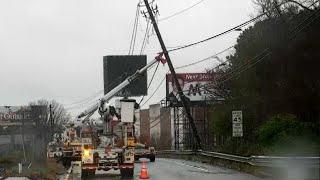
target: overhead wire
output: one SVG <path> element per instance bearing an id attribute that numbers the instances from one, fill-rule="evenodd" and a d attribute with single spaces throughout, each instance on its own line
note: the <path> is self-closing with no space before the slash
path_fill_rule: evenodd
<path id="1" fill-rule="evenodd" d="M 163 18 L 159 19 L 159 22 L 167 20 L 183 13 L 193 8 L 201 3 L 205 1 L 206 0 L 201 0 L 191 6 L 179 11 L 175 13 L 173 13 L 173 14 Z"/>
<path id="2" fill-rule="evenodd" d="M 155 94 L 159 89 L 160 87 L 163 83 L 166 78 L 166 76 L 164 76 L 164 77 L 160 82 L 154 91 L 151 95 L 152 96 L 148 96 L 150 97 L 141 105 L 141 107 L 145 105 Z"/>
<path id="3" fill-rule="evenodd" d="M 246 71 L 260 62 L 266 57 L 270 55 L 272 52 L 268 49 L 270 48 L 266 48 L 259 54 L 254 57 L 252 63 L 247 63 L 242 66 L 238 67 L 237 70 L 233 70 L 233 74 L 232 72 L 231 75 L 234 75 L 229 77 L 223 81 L 218 83 L 223 83 L 230 80 L 230 79 L 234 78 L 238 75 L 245 71 Z M 304 29 L 319 17 L 319 13 L 318 16 L 314 17 L 313 16 L 313 19 L 310 18 L 314 15 L 312 15 L 304 20 L 303 22 L 304 22 L 309 19 L 311 19 L 310 21 L 305 24 L 302 28 L 298 29 L 294 35 L 290 37 L 293 37 L 292 38 L 296 37 L 296 35 Z M 158 122 L 149 128 L 151 129 L 157 126 L 161 121 Z M 231 48 L 235 47 L 233 46 L 226 49 L 226 50 L 230 48 Z M 297 26 L 297 27 L 301 26 L 301 23 Z M 194 63 L 192 63 L 188 65 L 194 65 Z M 316 14 L 316 13 L 317 12 L 313 13 Z M 206 57 L 205 61 L 207 59 Z M 156 89 L 155 93 L 157 91 Z M 151 98 L 153 96 L 152 94 Z M 291 38 L 289 39 L 292 40 Z M 250 60 L 249 62 L 251 62 Z M 256 59 L 258 60 L 255 60 Z M 238 72 L 235 72 L 236 71 Z"/>
<path id="4" fill-rule="evenodd" d="M 161 124 L 161 119 L 165 116 L 167 115 L 165 114 L 162 114 L 158 115 L 158 116 L 153 119 L 155 120 L 150 121 L 149 124 L 148 124 L 135 123 L 136 126 L 140 128 L 143 127 L 147 127 L 149 125 L 151 130 L 152 128 L 156 127 L 160 122 Z M 179 118 L 184 114 L 179 114 L 175 119 Z M 156 122 L 155 124 L 153 123 Z"/>
<path id="5" fill-rule="evenodd" d="M 181 66 L 175 68 L 178 69 L 194 65 L 210 59 L 215 57 L 220 54 L 232 48 L 234 48 L 234 46 L 230 46 L 232 47 L 227 48 L 224 50 L 218 53 L 207 58 L 203 59 L 199 61 L 196 61 L 196 62 Z M 295 31 L 295 30 L 301 26 L 301 22 L 292 32 L 291 30 L 291 33 Z M 263 52 L 267 50 L 268 49 L 264 49 Z M 303 30 L 303 28 L 299 30 L 299 33 L 302 29 Z M 240 68 L 244 65 L 241 66 L 237 68 Z M 236 69 L 232 71 L 238 70 Z M 307 18 L 308 19 L 311 17 Z M 224 63 L 227 61 L 223 62 Z"/>
<path id="6" fill-rule="evenodd" d="M 234 78 L 239 77 L 239 75 L 245 71 L 246 71 L 254 66 L 260 62 L 266 57 L 272 54 L 271 50 L 269 48 L 265 48 L 262 52 L 257 55 L 252 59 L 253 60 L 248 61 L 253 63 L 246 63 L 241 66 L 238 67 L 225 75 L 221 78 L 219 78 L 223 80 L 215 84 L 215 86 L 217 86 L 226 82 Z M 289 34 L 290 39 L 288 40 L 293 40 L 297 35 L 299 33 L 308 26 L 315 20 L 318 18 L 319 18 L 320 14 L 318 11 L 320 11 L 320 10 L 318 10 L 305 19 L 294 28 L 294 31 L 290 31 L 290 36 Z M 301 28 L 296 31 L 297 27 L 301 27 Z M 312 16 L 316 16 L 314 17 L 312 19 Z M 309 20 L 311 21 L 307 22 L 305 22 Z M 228 78 L 224 79 L 222 79 L 226 77 Z"/>
<path id="7" fill-rule="evenodd" d="M 203 43 L 216 38 L 229 33 L 236 30 L 241 28 L 263 17 L 266 13 L 259 15 L 258 16 L 247 21 L 238 25 L 227 30 L 218 34 L 214 35 L 210 37 L 199 41 L 184 45 L 178 46 L 178 47 L 173 49 L 169 49 L 168 52 L 171 52 L 180 50 L 193 46 Z"/>
<path id="8" fill-rule="evenodd" d="M 67 107 L 66 110 L 69 110 L 81 107 L 82 106 L 90 104 L 93 104 L 92 100 L 93 102 L 94 100 L 94 102 L 98 100 L 99 99 L 94 99 L 102 93 L 104 92 L 104 90 L 100 90 L 100 91 L 91 96 L 79 101 L 65 106 L 69 106 L 71 107 Z M 113 82 L 109 84 L 108 89 L 109 89 L 118 83 L 120 83 L 118 82 L 124 78 L 123 76 L 119 76 L 117 79 L 113 80 Z"/>
<path id="9" fill-rule="evenodd" d="M 268 12 L 265 12 L 247 21 L 229 29 L 221 33 L 217 34 L 205 39 L 195 42 L 184 45 L 177 46 L 177 48 L 170 49 L 166 52 L 170 52 L 177 51 L 183 49 L 200 44 L 205 42 L 216 38 L 229 33 L 233 31 L 241 28 L 249 24 L 258 20 L 264 16 L 268 14 Z M 277 8 L 287 3 L 290 3 L 290 1 L 285 1 L 287 2 L 283 2 L 274 7 L 275 8 Z M 313 5 L 309 6 L 310 7 Z"/>
<path id="10" fill-rule="evenodd" d="M 154 71 L 150 81 L 147 87 L 147 91 L 149 89 L 154 78 L 159 66 L 160 62 L 158 62 L 156 67 Z M 144 100 L 145 96 L 143 96 L 138 104 L 139 104 L 140 107 L 141 102 Z"/>
<path id="11" fill-rule="evenodd" d="M 243 72 L 246 71 L 260 62 L 266 57 L 270 55 L 272 53 L 269 48 L 265 48 L 263 51 L 247 62 L 240 66 L 235 69 L 232 69 L 232 71 L 228 73 L 221 77 L 219 78 L 223 81 L 220 81 L 218 84 L 214 82 L 216 87 L 219 85 L 224 83 L 238 76 Z M 291 40 L 300 32 L 304 29 L 320 16 L 320 13 L 319 14 L 316 12 L 315 12 L 305 19 L 300 23 L 291 31 L 290 32 L 290 39 L 288 40 Z M 307 20 L 311 20 L 310 21 L 306 23 Z M 219 65 L 215 67 L 218 67 L 222 64 L 219 64 Z M 208 83 L 212 85 L 214 83 Z M 314 16 L 316 17 L 311 17 Z M 301 27 L 300 29 L 298 28 Z"/>
<path id="12" fill-rule="evenodd" d="M 231 46 L 215 54 L 203 59 L 197 61 L 192 63 L 176 67 L 175 69 L 179 69 L 184 68 L 195 65 L 199 63 L 201 63 L 216 57 L 221 54 L 235 47 L 233 46 Z"/>
<path id="13" fill-rule="evenodd" d="M 64 104 L 64 106 L 72 106 L 76 104 L 79 104 L 83 102 L 89 100 L 87 99 L 91 99 L 95 97 L 103 92 L 103 90 L 101 90 L 97 92 L 90 96 L 78 101 L 68 104 Z"/>
<path id="14" fill-rule="evenodd" d="M 174 51 L 186 48 L 203 42 L 210 40 L 214 38 L 222 35 L 228 32 L 230 32 L 241 26 L 241 27 L 247 24 L 250 22 L 254 21 L 260 18 L 266 14 L 262 14 L 254 18 L 231 29 L 224 32 L 211 37 L 197 42 L 182 46 L 180 46 L 177 48 L 169 50 L 168 52 L 173 51 Z M 181 68 L 189 66 L 202 62 L 208 59 L 206 58 L 207 59 L 203 59 L 203 61 L 200 60 L 199 62 L 189 64 L 182 67 L 177 67 L 180 68 Z M 143 105 L 150 100 L 157 90 L 158 88 L 154 91 L 154 92 L 149 98 Z M 161 81 L 161 82 L 158 87 L 162 84 L 165 78 Z M 300 29 L 298 32 L 299 32 L 304 29 Z M 133 39 L 133 43 L 130 44 L 135 44 L 135 43 Z M 132 36 L 132 37 L 136 36 L 136 34 Z M 263 56 L 262 60 L 264 58 Z M 314 20 L 316 19 L 315 17 Z M 137 24 L 136 22 L 135 24 Z M 133 28 L 135 29 L 137 28 Z M 133 30 L 135 31 L 137 30 Z M 240 72 L 242 72 L 241 70 Z M 131 47 L 130 48 L 131 50 Z M 212 59 L 212 56 L 211 57 Z"/>
<path id="15" fill-rule="evenodd" d="M 140 53 L 140 55 L 142 55 L 146 47 L 148 35 L 150 30 L 149 27 L 150 23 L 148 19 L 147 22 L 147 23 L 145 32 L 144 37 L 141 48 Z"/>
<path id="16" fill-rule="evenodd" d="M 139 17 L 139 9 L 140 5 L 138 4 L 137 6 L 135 20 L 132 34 L 129 51 L 129 54 L 133 54 L 134 50 L 135 43 L 136 39 L 137 30 Z M 221 35 L 225 33 L 238 28 L 241 27 L 249 22 L 250 22 L 261 17 L 263 15 L 261 15 L 237 26 L 229 30 L 219 34 L 215 36 L 198 42 L 183 46 L 178 46 L 177 48 L 169 50 L 169 52 L 171 51 L 175 51 L 181 49 L 197 44 Z M 183 12 L 184 12 L 203 2 L 205 0 L 202 0 L 188 8 L 185 9 L 179 12 L 174 14 L 169 17 L 166 17 L 166 19 L 177 15 L 182 13 Z M 145 47 L 146 37 L 148 33 L 149 25 L 149 23 L 147 23 L 147 26 L 145 36 L 142 47 L 140 51 L 140 53 L 141 55 Z M 207 60 L 212 58 L 213 56 L 210 57 L 202 60 L 201 60 L 198 62 L 192 63 L 184 66 L 178 67 L 176 68 L 182 68 L 190 66 Z M 164 19 L 165 18 L 161 19 L 164 20 Z M 161 20 L 160 18 L 159 22 Z M 227 48 L 226 50 L 228 50 Z M 220 54 L 219 52 L 218 54 Z"/>
<path id="17" fill-rule="evenodd" d="M 78 108 L 85 105 L 91 105 L 95 103 L 95 102 L 99 100 L 94 98 L 96 97 L 102 93 L 104 92 L 104 90 L 100 90 L 99 92 L 84 99 L 74 103 L 72 103 L 69 105 L 67 105 L 71 107 L 67 107 L 66 110 L 70 110 L 73 109 Z M 110 84 L 108 89 L 109 89 L 115 85 L 115 84 L 119 83 L 120 79 L 121 80 L 125 78 L 122 76 L 120 76 Z M 156 66 L 155 64 L 151 66 L 147 71 L 149 71 L 155 66 Z M 148 83 L 150 84 L 152 82 Z M 151 85 L 147 85 L 149 86 Z M 158 66 L 157 67 L 158 69 Z M 154 75 L 153 76 L 154 78 Z"/>
<path id="18" fill-rule="evenodd" d="M 137 23 L 135 27 L 135 33 L 133 41 L 132 50 L 131 55 L 135 54 L 134 53 L 135 45 L 136 44 L 137 30 L 139 22 L 139 12 L 138 10 L 138 14 L 137 17 L 138 15 Z"/>
<path id="19" fill-rule="evenodd" d="M 129 50 L 128 54 L 131 55 L 129 54 L 133 54 L 135 44 L 137 32 L 138 22 L 139 24 L 138 20 L 139 22 L 139 9 L 140 9 L 139 5 L 137 5 L 135 17 L 133 28 L 131 38 Z"/>
<path id="20" fill-rule="evenodd" d="M 193 65 L 209 59 L 213 57 L 215 57 L 215 55 L 214 55 L 212 56 L 211 56 L 202 60 L 189 64 L 175 68 L 177 69 Z M 302 25 L 304 24 L 301 24 L 312 17 L 309 17 L 307 18 L 301 23 L 291 31 L 291 34 L 297 30 L 297 28 L 298 28 Z M 233 69 L 231 73 L 238 70 L 239 69 L 244 68 L 242 67 L 248 64 L 245 64 L 241 66 L 236 68 L 237 69 Z M 259 58 L 259 56 L 263 53 L 269 50 L 267 48 L 263 50 L 260 55 L 257 55 L 258 56 L 253 59 L 253 60 L 257 58 Z M 304 27 L 300 29 L 299 28 L 298 32 L 296 32 L 294 36 L 291 37 L 293 37 L 306 27 Z M 233 46 L 230 47 L 226 49 L 219 53 L 222 53 L 229 49 L 235 47 Z M 310 24 L 313 20 L 310 22 L 309 22 Z M 223 62 L 224 63 L 227 61 Z"/>

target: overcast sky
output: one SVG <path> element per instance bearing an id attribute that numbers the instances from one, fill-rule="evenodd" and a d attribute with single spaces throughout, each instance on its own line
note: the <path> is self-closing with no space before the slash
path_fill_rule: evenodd
<path id="1" fill-rule="evenodd" d="M 106 55 L 126 55 L 128 51 L 138 0 L 0 0 L 0 105 L 25 105 L 32 101 L 39 99 L 55 99 L 68 107 L 73 114 L 79 113 L 81 109 L 88 106 L 95 95 L 102 94 L 103 84 L 102 57 Z M 250 15 L 254 14 L 254 7 L 251 0 L 205 0 L 188 11 L 167 20 L 159 22 L 159 27 L 165 42 L 167 46 L 177 46 L 200 40 L 221 32 L 231 27 L 250 19 Z M 174 66 L 180 66 L 212 55 L 234 44 L 240 32 L 234 32 L 203 44 L 172 53 L 171 56 Z M 198 2 L 201 0 L 154 0 L 159 7 L 160 19 L 169 16 Z M 161 50 L 156 36 L 150 36 L 146 49 L 149 61 L 156 56 L 156 52 Z M 203 72 L 207 68 L 212 67 L 218 63 L 214 59 L 198 65 L 179 70 L 176 72 Z M 147 21 L 140 15 L 138 29 L 136 49 L 135 53 L 139 53 Z M 155 80 L 148 91 L 150 95 L 158 85 L 168 69 L 166 66 L 160 66 Z M 165 83 L 148 103 L 156 103 L 165 96 Z M 83 103 L 73 104 L 84 99 Z M 149 76 L 153 75 L 151 69 Z M 227 53 L 220 57 L 224 58 Z"/>

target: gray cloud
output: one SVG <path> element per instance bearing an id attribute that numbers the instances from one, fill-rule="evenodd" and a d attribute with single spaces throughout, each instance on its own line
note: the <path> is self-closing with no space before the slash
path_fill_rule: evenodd
<path id="1" fill-rule="evenodd" d="M 69 104 L 80 100 L 97 92 L 103 88 L 102 56 L 112 54 L 127 54 L 129 46 L 137 0 L 120 1 L 116 0 L 0 0 L 0 7 L 0 105 L 23 105 L 40 98 L 55 99 L 62 103 Z M 233 0 L 225 1 L 207 0 L 188 11 L 174 18 L 158 23 L 167 46 L 172 46 L 184 44 L 202 39 L 249 19 L 249 14 L 254 12 L 251 0 Z M 174 65 L 179 66 L 206 57 L 227 47 L 234 44 L 239 32 L 235 32 L 228 35 L 198 46 L 171 54 Z M 198 1 L 192 0 L 157 0 L 161 17 L 169 15 L 193 4 Z M 156 36 L 151 36 L 146 50 L 149 60 L 160 50 Z M 140 24 L 137 37 L 137 53 L 141 44 L 146 23 L 144 18 L 140 16 Z M 214 66 L 214 61 L 184 69 L 188 72 L 201 72 L 205 67 Z M 150 93 L 154 90 L 168 68 L 160 66 L 155 82 L 150 89 Z M 154 104 L 165 95 L 165 85 L 149 102 Z M 74 113 L 80 110 L 72 109 Z"/>

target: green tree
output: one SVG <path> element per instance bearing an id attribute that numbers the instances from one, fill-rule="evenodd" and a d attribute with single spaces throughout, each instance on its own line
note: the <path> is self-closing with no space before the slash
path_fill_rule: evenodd
<path id="1" fill-rule="evenodd" d="M 276 114 L 284 114 L 288 113 L 294 115 L 297 121 L 304 123 L 312 123 L 307 128 L 315 135 L 319 136 L 319 128 L 310 128 L 319 125 L 320 117 L 320 72 L 318 69 L 320 66 L 320 45 L 318 41 L 320 38 L 320 22 L 318 6 L 315 6 L 312 11 L 301 8 L 294 13 L 285 10 L 281 11 L 281 16 L 270 16 L 262 20 L 257 22 L 252 26 L 242 32 L 237 41 L 235 48 L 236 52 L 228 57 L 228 64 L 223 72 L 211 72 L 219 74 L 214 82 L 217 90 L 213 96 L 227 92 L 224 96 L 225 100 L 223 105 L 228 106 L 225 110 L 225 114 L 231 113 L 231 110 L 235 110 L 242 109 L 244 116 L 244 140 L 255 144 L 259 144 L 261 140 L 257 138 L 259 134 L 259 127 L 269 120 L 268 118 Z M 213 121 L 222 121 L 217 118 Z"/>

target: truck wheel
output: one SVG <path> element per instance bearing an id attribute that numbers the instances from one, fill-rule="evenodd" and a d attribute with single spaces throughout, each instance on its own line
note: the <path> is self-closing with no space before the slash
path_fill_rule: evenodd
<path id="1" fill-rule="evenodd" d="M 150 156 L 149 160 L 151 161 L 149 162 L 155 162 L 155 156 L 153 155 L 154 156 Z"/>
<path id="2" fill-rule="evenodd" d="M 120 173 L 122 178 L 132 178 L 134 174 L 134 169 L 132 168 L 128 168 L 124 169 L 120 169 Z"/>

